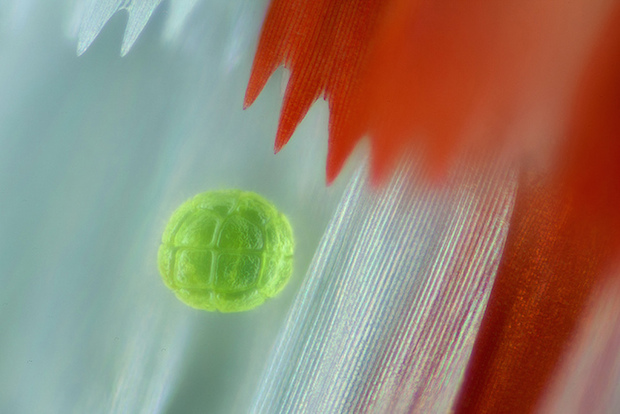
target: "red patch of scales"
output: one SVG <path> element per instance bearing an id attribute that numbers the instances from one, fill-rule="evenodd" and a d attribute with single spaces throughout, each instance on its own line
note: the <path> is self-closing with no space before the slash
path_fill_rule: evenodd
<path id="1" fill-rule="evenodd" d="M 509 117 L 521 108 L 523 89 L 538 94 L 531 80 L 557 76 L 544 65 L 536 65 L 548 57 L 546 51 L 559 30 L 578 30 L 574 23 L 557 28 L 547 23 L 552 20 L 559 0 L 507 2 L 470 1 L 466 2 L 393 0 L 274 0 L 268 10 L 244 102 L 246 108 L 253 103 L 271 75 L 280 64 L 287 67 L 291 74 L 285 94 L 275 145 L 276 153 L 285 145 L 311 105 L 322 95 L 329 101 L 330 110 L 327 182 L 333 182 L 356 143 L 367 134 L 371 141 L 372 175 L 378 180 L 390 173 L 398 156 L 411 147 L 426 148 L 431 165 L 442 165 L 463 146 L 461 142 L 473 128 L 484 129 L 485 147 L 501 136 Z M 564 7 L 557 20 L 570 20 L 575 9 Z"/>
<path id="2" fill-rule="evenodd" d="M 518 1 L 326 0 L 272 0 L 265 22 L 245 99 L 245 107 L 252 104 L 277 66 L 284 65 L 291 70 L 276 138 L 276 152 L 285 145 L 311 105 L 321 96 L 328 100 L 330 109 L 327 181 L 333 181 L 358 141 L 367 134 L 371 142 L 371 172 L 376 182 L 390 173 L 398 157 L 411 147 L 424 147 L 432 165 L 440 166 L 464 148 L 500 146 L 512 127 L 529 123 L 520 117 L 537 103 L 543 109 L 568 99 L 576 103 L 572 110 L 548 121 L 564 124 L 567 138 L 559 148 L 555 175 L 534 179 L 525 171 L 504 255 L 457 407 L 457 412 L 526 412 L 533 409 L 572 334 L 590 290 L 605 273 L 605 266 L 617 253 L 620 224 L 620 5 L 614 5 L 611 20 L 592 54 L 590 42 L 600 24 L 595 9 L 606 16 L 605 1 L 525 0 Z M 590 61 L 581 77 L 584 58 Z"/>

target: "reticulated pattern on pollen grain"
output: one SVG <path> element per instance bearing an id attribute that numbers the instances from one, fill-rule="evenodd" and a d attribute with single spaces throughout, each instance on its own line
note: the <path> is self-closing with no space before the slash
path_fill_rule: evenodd
<path id="1" fill-rule="evenodd" d="M 173 215 L 164 235 L 158 258 L 160 270 L 166 285 L 184 302 L 191 306 L 207 310 L 234 311 L 246 310 L 256 306 L 281 291 L 292 274 L 292 258 L 293 248 L 292 231 L 287 219 L 258 194 L 236 190 L 203 193 L 182 205 Z"/>

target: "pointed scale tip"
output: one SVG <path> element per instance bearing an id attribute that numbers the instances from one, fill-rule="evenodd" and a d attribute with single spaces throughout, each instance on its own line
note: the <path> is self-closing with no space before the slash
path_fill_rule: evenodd
<path id="1" fill-rule="evenodd" d="M 259 46 L 250 75 L 244 98 L 243 109 L 247 109 L 253 104 L 260 94 L 271 76 L 280 65 L 280 61 L 268 61 L 263 58 L 261 49 Z"/>
<path id="2" fill-rule="evenodd" d="M 283 129 L 281 124 L 276 135 L 276 139 L 274 145 L 274 154 L 276 154 L 281 151 L 284 146 L 288 143 L 292 134 L 292 131 L 284 130 Z"/>
<path id="3" fill-rule="evenodd" d="M 326 168 L 326 183 L 328 186 L 332 184 L 340 173 L 343 167 L 344 163 L 344 158 L 337 158 L 339 159 L 334 158 L 332 149 L 330 148 L 327 159 Z"/>
<path id="4" fill-rule="evenodd" d="M 252 80 L 250 80 L 250 84 L 249 84 L 244 97 L 243 104 L 243 110 L 245 110 L 249 108 L 255 101 L 258 95 L 259 94 L 255 92 L 253 87 Z"/>

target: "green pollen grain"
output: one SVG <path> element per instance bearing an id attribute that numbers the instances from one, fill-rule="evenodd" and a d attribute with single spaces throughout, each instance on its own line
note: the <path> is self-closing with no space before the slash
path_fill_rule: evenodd
<path id="1" fill-rule="evenodd" d="M 181 301 L 192 307 L 209 311 L 236 312 L 249 310 L 261 304 L 268 298 L 275 296 L 285 287 L 292 273 L 294 244 L 293 234 L 288 219 L 269 202 L 256 193 L 237 190 L 223 190 L 202 193 L 182 204 L 173 214 L 164 232 L 158 254 L 158 266 L 164 282 Z"/>

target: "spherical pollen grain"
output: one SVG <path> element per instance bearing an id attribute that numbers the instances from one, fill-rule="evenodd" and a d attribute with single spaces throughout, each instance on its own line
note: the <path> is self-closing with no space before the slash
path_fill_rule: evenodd
<path id="1" fill-rule="evenodd" d="M 262 304 L 265 300 L 278 294 L 285 286 L 292 274 L 294 242 L 292 229 L 288 220 L 275 206 L 256 193 L 238 190 L 222 190 L 202 193 L 187 201 L 174 212 L 164 232 L 158 254 L 158 266 L 164 282 L 181 301 L 192 307 L 209 311 L 232 312 L 246 311 Z"/>

